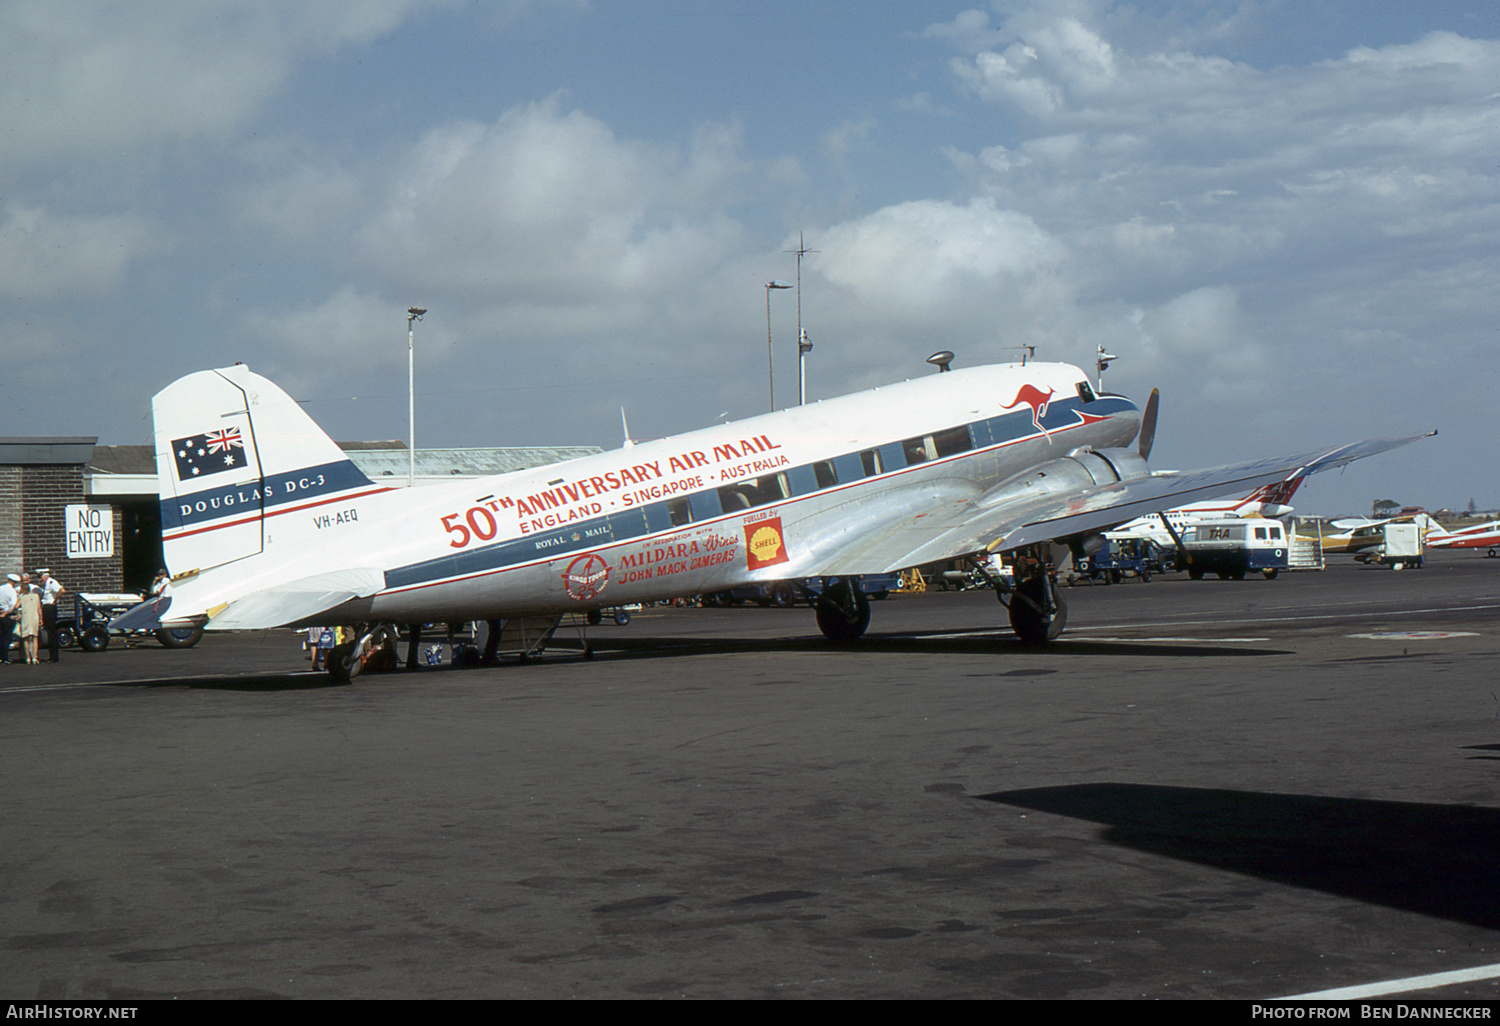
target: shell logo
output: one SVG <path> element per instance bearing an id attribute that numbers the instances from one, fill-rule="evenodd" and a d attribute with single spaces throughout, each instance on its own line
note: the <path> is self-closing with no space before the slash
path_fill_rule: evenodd
<path id="1" fill-rule="evenodd" d="M 787 562 L 789 558 L 786 550 L 781 521 L 779 517 L 744 525 L 746 542 L 747 568 L 751 570 Z"/>

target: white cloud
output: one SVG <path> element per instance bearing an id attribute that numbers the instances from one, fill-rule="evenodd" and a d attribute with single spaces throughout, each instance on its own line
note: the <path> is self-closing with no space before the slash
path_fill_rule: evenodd
<path id="1" fill-rule="evenodd" d="M 392 30 L 415 9 L 430 5 L 431 0 L 248 0 L 211 4 L 186 4 L 146 0 L 125 5 L 106 0 L 9 0 L 0 10 L 0 37 L 5 43 L 5 59 L 0 64 L 0 110 L 5 110 L 0 166 L 19 167 L 84 153 L 108 152 L 154 140 L 223 134 L 251 117 L 286 80 L 298 60 L 374 39 Z"/>
<path id="2" fill-rule="evenodd" d="M 431 131 L 419 141 L 356 239 L 360 261 L 386 280 L 488 303 L 555 309 L 559 318 L 556 331 L 577 330 L 580 308 L 602 304 L 631 306 L 681 288 L 682 283 L 725 258 L 738 242 L 738 225 L 714 207 L 735 191 L 743 165 L 733 130 L 702 130 L 688 154 L 616 137 L 605 124 L 578 111 L 563 113 L 550 101 L 512 110 L 495 124 L 456 123 Z"/>
<path id="3" fill-rule="evenodd" d="M 0 296 L 13 301 L 26 301 L 99 296 L 119 289 L 133 260 L 165 250 L 168 244 L 157 229 L 142 218 L 133 215 L 61 216 L 39 207 L 8 206 L 0 216 Z"/>
<path id="4" fill-rule="evenodd" d="M 915 201 L 887 207 L 860 219 L 828 228 L 818 240 L 824 254 L 815 261 L 819 271 L 829 282 L 848 290 L 860 304 L 876 312 L 908 318 L 924 318 L 965 304 L 977 294 L 986 304 L 1001 300 L 1007 292 L 1025 288 L 1027 283 L 1054 271 L 1062 255 L 1062 249 L 1028 216 L 998 208 L 990 199 L 977 199 L 965 206 L 934 200 Z"/>

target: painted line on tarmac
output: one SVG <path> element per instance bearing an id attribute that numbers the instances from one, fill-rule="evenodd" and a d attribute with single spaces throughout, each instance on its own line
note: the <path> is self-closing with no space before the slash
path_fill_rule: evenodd
<path id="1" fill-rule="evenodd" d="M 1062 644 L 1070 641 L 1107 642 L 1162 642 L 1263 643 L 1272 640 L 1267 637 L 1200 637 L 1196 636 L 1098 637 L 1092 635 L 1086 638 L 1059 638 L 1056 643 Z M 1009 635 L 1002 627 L 970 631 L 899 635 L 914 640 L 944 640 L 957 638 Z"/>
<path id="2" fill-rule="evenodd" d="M 1072 639 L 1093 642 L 1127 643 L 1138 642 L 1194 642 L 1217 643 L 1265 643 L 1270 641 L 1270 637 L 1206 637 L 1205 636 L 1143 636 L 1139 637 L 1127 636 L 1091 636 L 1086 639 Z"/>
<path id="3" fill-rule="evenodd" d="M 1274 1000 L 1348 1000 L 1371 998 L 1417 990 L 1425 990 L 1457 984 L 1487 980 L 1500 977 L 1500 965 L 1487 965 L 1473 968 L 1426 975 L 1289 996 Z"/>
<path id="4" fill-rule="evenodd" d="M 0 694 L 7 694 L 50 690 L 74 687 L 88 687 L 97 686 L 98 683 L 72 682 L 60 683 L 25 685 L 10 687 L 0 687 Z"/>

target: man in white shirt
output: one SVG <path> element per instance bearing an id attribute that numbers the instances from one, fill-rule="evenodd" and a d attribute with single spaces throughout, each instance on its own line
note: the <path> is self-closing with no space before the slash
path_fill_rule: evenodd
<path id="1" fill-rule="evenodd" d="M 51 574 L 47 568 L 37 570 L 42 607 L 42 623 L 47 632 L 50 661 L 54 663 L 60 662 L 58 634 L 56 624 L 58 607 L 57 600 L 66 590 Z"/>
<path id="2" fill-rule="evenodd" d="M 12 617 L 19 599 L 19 575 L 9 573 L 4 581 L 0 583 L 0 663 L 9 663 L 10 650 L 13 640 L 16 622 Z"/>

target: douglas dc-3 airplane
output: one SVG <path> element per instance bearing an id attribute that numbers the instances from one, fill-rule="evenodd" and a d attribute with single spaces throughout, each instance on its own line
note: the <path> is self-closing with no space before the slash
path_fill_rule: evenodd
<path id="1" fill-rule="evenodd" d="M 824 636 L 850 643 L 866 631 L 871 609 L 856 577 L 935 561 L 1007 552 L 1017 572 L 1014 585 L 991 579 L 1016 634 L 1026 643 L 1044 643 L 1062 632 L 1067 611 L 1053 580 L 1056 563 L 1099 546 L 1103 530 L 1145 514 L 1331 469 L 1422 437 L 1379 440 L 1191 472 L 1150 472 L 1147 463 L 1156 421 L 1156 392 L 1143 412 L 1124 396 L 1098 393 L 1077 366 L 1032 362 L 942 373 L 546 467 L 428 487 L 390 488 L 367 479 L 284 391 L 242 365 L 186 375 L 154 396 L 153 414 L 164 547 L 172 594 L 140 604 L 110 625 L 119 629 L 201 626 L 214 631 L 310 625 L 352 625 L 358 639 L 334 649 L 329 670 L 346 680 L 382 655 L 395 659 L 396 625 L 562 614 L 710 592 L 749 582 L 823 577 L 815 618 Z"/>

